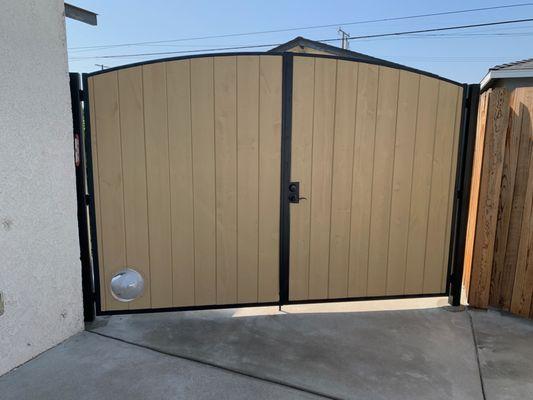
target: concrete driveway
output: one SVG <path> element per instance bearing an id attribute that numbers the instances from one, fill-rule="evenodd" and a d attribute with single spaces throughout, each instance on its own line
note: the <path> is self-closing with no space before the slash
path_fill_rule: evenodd
<path id="1" fill-rule="evenodd" d="M 0 398 L 5 399 L 298 399 L 514 399 L 533 398 L 533 322 L 493 312 L 451 312 L 440 306 L 445 303 L 444 299 L 426 299 L 374 302 L 327 304 L 315 306 L 288 306 L 280 313 L 274 308 L 261 308 L 102 317 L 87 327 L 88 331 L 78 335 L 0 378 Z"/>

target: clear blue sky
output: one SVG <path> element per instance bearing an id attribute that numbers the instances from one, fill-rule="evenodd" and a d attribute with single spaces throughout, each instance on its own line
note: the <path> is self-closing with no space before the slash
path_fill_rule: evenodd
<path id="1" fill-rule="evenodd" d="M 151 59 L 173 56 L 128 57 L 108 59 L 86 58 L 110 55 L 181 51 L 218 47 L 276 43 L 283 43 L 299 35 L 315 40 L 338 37 L 337 27 L 303 30 L 247 36 L 206 39 L 163 44 L 93 49 L 71 49 L 77 47 L 107 45 L 150 41 L 169 40 L 193 37 L 331 24 L 339 24 L 352 36 L 487 22 L 510 19 L 533 18 L 533 6 L 380 23 L 349 25 L 344 23 L 373 19 L 522 3 L 527 2 L 522 0 L 430 1 L 396 1 L 392 0 L 356 1 L 293 0 L 245 1 L 232 0 L 216 1 L 196 0 L 192 1 L 130 0 L 97 1 L 92 0 L 71 0 L 71 3 L 98 13 L 98 26 L 94 27 L 72 20 L 67 20 L 67 35 L 70 70 L 74 72 L 90 72 L 100 68 L 94 64 L 103 64 L 110 67 Z M 524 23 L 444 32 L 432 35 L 356 40 L 351 42 L 349 49 L 432 72 L 462 82 L 479 82 L 489 67 L 497 64 L 533 57 L 533 21 Z M 260 51 L 268 49 L 250 49 L 250 51 Z"/>

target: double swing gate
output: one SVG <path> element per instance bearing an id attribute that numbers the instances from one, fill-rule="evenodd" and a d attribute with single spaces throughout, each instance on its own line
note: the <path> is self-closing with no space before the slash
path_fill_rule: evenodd
<path id="1" fill-rule="evenodd" d="M 197 56 L 146 62 L 84 75 L 85 144 L 92 264 L 97 314 L 143 311 L 228 307 L 238 305 L 266 305 L 365 298 L 450 295 L 456 302 L 461 271 L 461 224 L 465 190 L 469 181 L 468 107 L 471 88 L 427 73 L 398 66 L 327 56 L 284 53 L 238 53 Z M 144 292 L 131 302 L 122 302 L 112 295 L 110 284 L 113 275 L 127 267 L 138 271 L 144 280 Z"/>

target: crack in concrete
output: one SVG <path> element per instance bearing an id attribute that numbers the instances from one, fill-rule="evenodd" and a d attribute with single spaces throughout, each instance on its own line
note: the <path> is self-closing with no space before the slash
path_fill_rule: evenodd
<path id="1" fill-rule="evenodd" d="M 263 377 L 239 370 L 230 368 L 224 366 L 199 359 L 187 356 L 175 354 L 152 347 L 139 344 L 91 330 L 85 329 L 86 332 L 137 347 L 159 353 L 164 355 L 181 359 L 228 372 L 253 379 L 284 387 L 326 399 L 335 400 L 344 400 L 344 399 L 336 397 L 299 386 L 278 380 L 270 378 Z"/>
<path id="2" fill-rule="evenodd" d="M 467 311 L 468 318 L 469 318 L 472 336 L 476 356 L 476 360 L 478 368 L 482 394 L 483 396 L 483 400 L 487 400 L 485 389 L 484 381 L 482 373 L 482 371 L 480 363 L 478 346 L 475 331 L 475 329 L 472 317 L 469 311 Z"/>

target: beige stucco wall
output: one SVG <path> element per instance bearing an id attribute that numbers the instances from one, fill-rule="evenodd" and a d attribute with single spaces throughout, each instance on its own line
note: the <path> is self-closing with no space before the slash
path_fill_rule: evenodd
<path id="1" fill-rule="evenodd" d="M 81 279 L 77 226 L 71 116 L 63 7 L 62 0 L 0 0 L 0 289 L 5 299 L 5 312 L 0 317 L 0 375 L 55 345 L 83 328 L 82 310 Z"/>

